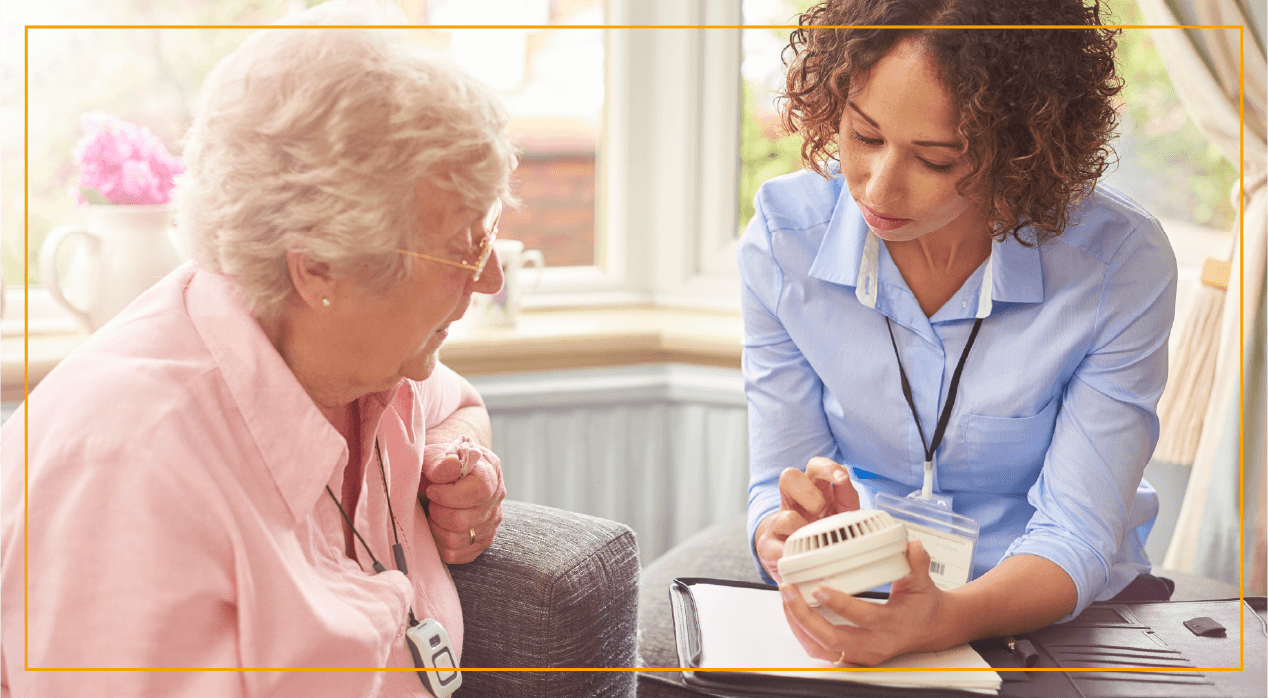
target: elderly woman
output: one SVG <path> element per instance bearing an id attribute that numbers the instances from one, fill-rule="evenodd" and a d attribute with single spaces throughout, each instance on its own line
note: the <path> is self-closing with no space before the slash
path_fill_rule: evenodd
<path id="1" fill-rule="evenodd" d="M 784 103 L 787 126 L 802 135 L 808 170 L 767 182 L 756 197 L 756 213 L 740 244 L 745 331 L 744 366 L 751 424 L 750 539 L 762 573 L 782 582 L 789 624 L 810 655 L 830 661 L 874 664 L 902 652 L 940 650 L 972 639 L 1024 632 L 1072 616 L 1097 599 L 1167 597 L 1171 590 L 1151 574 L 1144 543 L 1159 509 L 1156 495 L 1141 475 L 1158 438 L 1157 400 L 1164 386 L 1176 284 L 1175 260 L 1159 222 L 1121 193 L 1096 183 L 1107 167 L 1116 119 L 1113 98 L 1122 87 L 1114 66 L 1115 31 L 1094 28 L 1106 19 L 1098 0 L 827 0 L 808 10 L 792 39 Z M 974 554 L 912 542 L 906 553 L 912 572 L 894 583 L 887 604 L 870 604 L 828 588 L 797 589 L 778 576 L 788 534 L 821 517 L 913 494 L 929 502 L 938 495 L 948 511 L 976 521 L 981 531 Z M 913 25 L 1082 25 L 1089 29 L 912 29 Z M 810 608 L 800 591 L 857 626 L 834 626 Z"/>
<path id="2" fill-rule="evenodd" d="M 429 620 L 445 629 L 456 660 L 463 642 L 462 612 L 445 564 L 471 561 L 490 543 L 498 530 L 504 493 L 498 460 L 489 450 L 489 416 L 472 386 L 436 360 L 449 325 L 464 315 L 474 293 L 494 293 L 503 281 L 491 244 L 516 157 L 502 130 L 508 117 L 489 90 L 450 64 L 412 49 L 380 29 L 268 29 L 251 37 L 211 73 L 184 151 L 186 175 L 179 188 L 179 228 L 194 259 L 153 287 L 48 375 L 3 430 L 3 695 L 8 696 L 429 696 L 423 672 L 372 670 L 415 667 L 405 630 Z M 335 4 L 286 21 L 317 24 L 363 23 L 366 19 Z M 23 668 L 268 668 L 264 671 L 29 672 Z M 365 668 L 369 671 L 280 671 L 324 667 Z M 23 462 L 30 482 L 24 507 Z"/>

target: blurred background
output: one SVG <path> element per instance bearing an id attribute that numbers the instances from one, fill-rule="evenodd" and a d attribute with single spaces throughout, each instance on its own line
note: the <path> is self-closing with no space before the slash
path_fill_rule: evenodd
<path id="1" fill-rule="evenodd" d="M 71 190 L 76 176 L 70 150 L 81 134 L 79 114 L 102 110 L 149 127 L 177 155 L 205 74 L 249 34 L 247 29 L 33 29 L 28 36 L 30 127 L 23 131 L 23 24 L 63 23 L 254 25 L 274 22 L 291 9 L 317 3 L 311 0 L 49 0 L 36 6 L 6 2 L 0 68 L 0 206 L 4 279 L 21 280 L 22 268 L 23 184 L 23 144 L 30 148 L 29 172 L 31 283 L 40 283 L 36 261 L 40 242 L 56 226 L 80 219 Z M 604 24 L 602 0 L 402 0 L 401 6 L 412 23 L 456 25 L 498 23 L 552 26 L 538 29 L 410 29 L 417 40 L 450 55 L 502 94 L 513 116 L 509 130 L 524 154 L 515 179 L 524 208 L 506 214 L 506 227 L 529 247 L 542 249 L 551 267 L 595 264 L 596 152 L 605 100 L 604 30 L 567 28 L 569 24 Z M 1175 94 L 1148 30 L 1126 30 L 1121 37 L 1118 56 L 1128 85 L 1122 94 L 1121 134 L 1116 144 L 1120 162 L 1107 179 L 1161 217 L 1218 231 L 1228 230 L 1237 212 L 1227 197 L 1238 171 L 1200 135 Z M 781 50 L 786 46 L 788 29 L 742 30 L 740 134 L 737 233 L 748 223 L 757 186 L 771 177 L 799 168 L 797 139 L 781 133 L 774 96 L 782 80 Z M 745 24 L 790 24 L 809 0 L 743 0 L 742 11 Z M 1112 5 L 1117 23 L 1141 24 L 1141 15 L 1133 0 L 1120 0 Z"/>
<path id="2" fill-rule="evenodd" d="M 22 236 L 23 214 L 23 137 L 29 148 L 31 283 L 39 284 L 36 260 L 43 237 L 56 226 L 79 220 L 81 214 L 70 191 L 77 177 L 70 150 L 81 134 L 78 114 L 103 110 L 148 127 L 177 155 L 203 81 L 213 66 L 251 33 L 245 29 L 76 29 L 32 30 L 28 36 L 30 125 L 23 134 L 23 23 L 182 24 L 247 25 L 272 23 L 291 10 L 318 3 L 252 0 L 54 0 L 39 7 L 6 7 L 3 29 L 3 80 L 0 91 L 0 156 L 3 162 L 3 259 L 5 280 L 22 279 Z M 479 78 L 496 88 L 515 117 L 509 130 L 524 154 L 516 176 L 523 209 L 506 213 L 506 225 L 530 246 L 547 249 L 552 265 L 590 265 L 594 260 L 595 147 L 604 100 L 604 46 L 602 30 L 561 29 L 568 24 L 603 24 L 599 0 L 487 0 L 478 4 L 456 0 L 406 0 L 401 7 L 415 24 L 481 24 L 496 16 L 502 24 L 555 25 L 537 30 L 409 30 L 419 42 L 448 53 Z"/>

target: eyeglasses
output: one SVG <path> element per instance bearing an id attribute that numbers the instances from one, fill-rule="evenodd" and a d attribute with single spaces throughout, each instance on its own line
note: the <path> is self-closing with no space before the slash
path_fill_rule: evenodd
<path id="1" fill-rule="evenodd" d="M 497 227 L 502 209 L 501 199 L 497 199 L 483 218 L 481 225 L 484 232 L 484 237 L 464 255 L 463 259 L 475 258 L 475 262 L 457 261 L 402 249 L 395 250 L 400 253 L 467 270 L 473 273 L 473 281 L 478 281 L 488 260 L 492 253 L 498 230 Z"/>

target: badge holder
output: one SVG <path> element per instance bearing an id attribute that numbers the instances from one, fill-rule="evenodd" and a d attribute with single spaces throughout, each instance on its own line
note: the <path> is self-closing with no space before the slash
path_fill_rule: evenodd
<path id="1" fill-rule="evenodd" d="M 959 383 L 967 358 L 982 325 L 983 318 L 980 314 L 974 324 L 951 379 L 946 401 L 929 445 L 925 447 L 925 437 L 889 318 L 885 318 L 899 370 L 901 386 L 925 451 L 922 488 L 903 499 L 883 492 L 876 496 L 875 505 L 906 525 L 909 536 L 921 541 L 931 559 L 929 573 L 934 583 L 941 589 L 953 589 L 967 583 L 972 571 L 973 553 L 980 533 L 980 524 L 972 518 L 957 514 L 953 511 L 947 498 L 933 494 L 934 457 L 942 441 L 952 412 Z"/>
<path id="2" fill-rule="evenodd" d="M 953 589 L 967 583 L 971 574 L 973 557 L 981 526 L 975 519 L 953 512 L 947 498 L 932 493 L 932 463 L 928 461 L 925 465 L 923 488 L 905 497 L 899 497 L 886 493 L 878 493 L 875 499 L 875 507 L 886 512 L 905 525 L 909 538 L 920 540 L 931 559 L 929 573 L 935 584 L 943 590 Z"/>

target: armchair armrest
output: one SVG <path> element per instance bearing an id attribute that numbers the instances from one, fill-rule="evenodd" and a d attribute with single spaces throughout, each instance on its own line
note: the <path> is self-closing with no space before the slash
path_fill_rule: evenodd
<path id="1" fill-rule="evenodd" d="M 537 505 L 507 500 L 503 504 L 503 520 L 494 543 L 471 563 L 450 566 L 464 615 L 463 667 L 542 667 L 635 667 L 639 566 L 636 538 L 630 528 L 615 522 Z M 465 671 L 459 695 L 467 697 L 544 696 L 567 698 L 586 696 L 634 696 L 635 672 L 489 672 Z"/>

